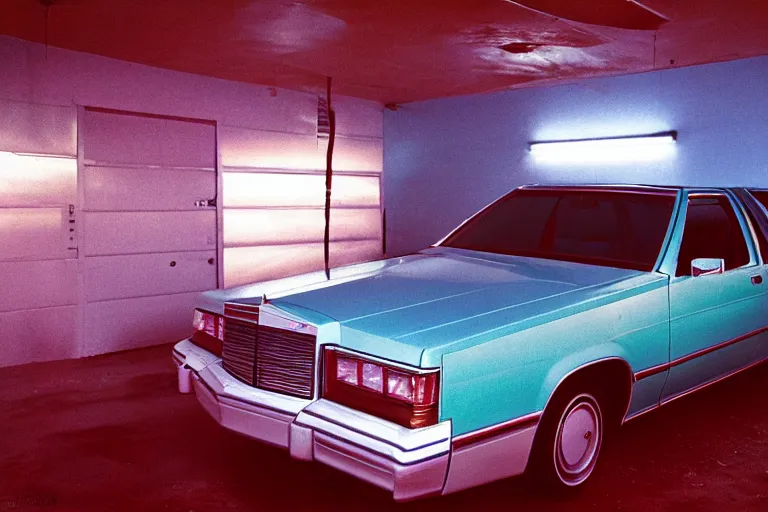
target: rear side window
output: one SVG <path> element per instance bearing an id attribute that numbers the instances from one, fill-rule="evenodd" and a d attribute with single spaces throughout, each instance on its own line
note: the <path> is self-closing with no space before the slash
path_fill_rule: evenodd
<path id="1" fill-rule="evenodd" d="M 755 216 L 756 215 L 762 215 L 762 212 L 753 210 L 753 205 L 745 204 L 745 210 L 754 229 L 762 258 L 764 264 L 768 264 L 768 241 L 763 227 Z"/>
<path id="2" fill-rule="evenodd" d="M 692 197 L 689 201 L 676 275 L 681 276 L 691 274 L 691 263 L 694 258 L 717 258 L 725 260 L 725 271 L 746 265 L 749 261 L 749 254 L 746 242 L 740 225 L 731 204 L 725 196 L 710 196 L 706 197 Z"/>

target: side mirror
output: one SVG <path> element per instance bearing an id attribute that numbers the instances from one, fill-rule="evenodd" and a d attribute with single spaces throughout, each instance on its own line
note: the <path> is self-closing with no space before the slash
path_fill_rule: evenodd
<path id="1" fill-rule="evenodd" d="M 725 263 L 724 259 L 712 258 L 697 258 L 692 260 L 691 265 L 691 276 L 695 277 L 713 274 L 722 274 L 725 269 Z"/>

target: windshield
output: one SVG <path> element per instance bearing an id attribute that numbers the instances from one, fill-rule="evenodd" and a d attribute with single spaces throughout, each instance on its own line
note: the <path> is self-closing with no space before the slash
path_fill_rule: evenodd
<path id="1" fill-rule="evenodd" d="M 541 258 L 647 271 L 653 270 L 668 228 L 676 195 L 621 191 L 621 190 L 556 189 L 518 189 L 496 202 L 468 222 L 445 240 L 440 246 L 501 254 Z"/>

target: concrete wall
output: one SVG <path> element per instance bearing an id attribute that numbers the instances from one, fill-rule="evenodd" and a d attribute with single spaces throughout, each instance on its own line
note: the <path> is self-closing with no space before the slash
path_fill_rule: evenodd
<path id="1" fill-rule="evenodd" d="M 98 330 L 86 307 L 91 287 L 113 291 L 115 282 L 94 283 L 87 263 L 88 231 L 88 171 L 120 151 L 128 142 L 105 132 L 84 130 L 87 107 L 215 121 L 210 140 L 194 148 L 211 148 L 209 171 L 217 171 L 219 198 L 215 213 L 218 220 L 217 258 L 219 287 L 322 267 L 322 223 L 297 217 L 296 226 L 287 221 L 294 205 L 307 215 L 307 208 L 322 209 L 324 148 L 317 138 L 317 94 L 239 83 L 171 71 L 0 37 L 0 236 L 4 249 L 0 254 L 0 366 L 79 356 L 173 340 L 177 332 L 163 331 L 168 324 L 189 327 L 198 283 L 178 283 L 176 288 L 192 292 L 175 296 L 185 300 L 183 308 L 164 296 L 138 297 L 145 309 L 117 308 L 110 314 L 98 314 Z M 335 96 L 338 135 L 334 163 L 340 175 L 336 207 L 347 210 L 336 215 L 338 228 L 333 231 L 332 266 L 381 257 L 380 176 L 383 167 L 382 114 L 379 103 Z M 124 166 L 147 179 L 122 181 L 150 186 L 158 167 L 139 157 L 103 171 L 115 177 Z M 135 284 L 133 279 L 149 272 L 144 266 L 132 274 L 124 269 L 113 268 L 98 275 L 120 275 L 120 285 Z M 99 181 L 105 188 L 97 199 L 126 195 L 116 179 Z M 100 159 L 86 156 L 101 132 Z M 154 195 L 181 201 L 180 188 L 175 196 L 165 189 Z M 130 226 L 138 233 L 163 227 L 156 222 L 151 226 Z M 146 143 L 162 153 L 163 141 L 149 138 Z M 293 195 L 281 189 L 271 194 L 264 186 L 283 187 L 288 182 Z M 139 208 L 147 199 L 147 192 L 133 196 Z M 269 219 L 250 232 L 254 217 Z M 297 250 L 304 256 L 301 268 L 294 265 Z M 228 221 L 227 211 L 235 211 L 240 222 Z M 269 260 L 269 269 L 253 263 L 260 258 Z M 187 168 L 169 164 L 168 174 Z M 19 154 L 53 155 L 57 158 L 24 156 Z M 120 343 L 106 340 L 118 332 Z M 185 209 L 194 202 L 183 196 Z M 148 319 L 150 312 L 160 312 L 158 318 Z M 107 204 L 101 210 L 121 209 Z M 252 191 L 247 183 L 261 184 Z M 318 92 L 324 93 L 324 84 L 318 84 Z M 294 228 L 303 230 L 298 240 Z"/>
<path id="2" fill-rule="evenodd" d="M 388 254 L 399 255 L 422 248 L 436 241 L 476 210 L 514 187 L 529 183 L 605 182 L 704 185 L 749 185 L 768 186 L 768 63 L 768 56 L 743 60 L 627 76 L 581 80 L 558 86 L 525 89 L 405 104 L 396 111 L 385 111 L 384 183 Z M 680 133 L 673 156 L 653 163 L 615 163 L 595 165 L 544 165 L 532 160 L 527 144 L 534 141 L 644 134 L 675 129 Z"/>

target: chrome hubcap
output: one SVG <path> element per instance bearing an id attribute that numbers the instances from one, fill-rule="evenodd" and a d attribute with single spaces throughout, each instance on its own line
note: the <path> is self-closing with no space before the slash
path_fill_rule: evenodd
<path id="1" fill-rule="evenodd" d="M 591 474 L 596 462 L 602 439 L 602 425 L 601 416 L 595 399 L 588 395 L 581 395 L 573 400 L 565 410 L 558 428 L 555 447 L 555 463 L 559 478 L 567 485 L 574 486 L 584 481 Z"/>

